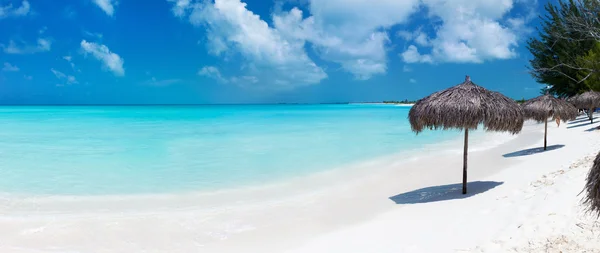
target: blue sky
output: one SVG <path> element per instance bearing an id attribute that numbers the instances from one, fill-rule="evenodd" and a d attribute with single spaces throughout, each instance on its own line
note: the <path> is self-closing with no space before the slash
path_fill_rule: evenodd
<path id="1" fill-rule="evenodd" d="M 461 82 L 469 74 L 475 83 L 515 98 L 536 96 L 543 85 L 537 84 L 528 74 L 526 68 L 530 56 L 525 46 L 526 39 L 532 35 L 545 2 L 533 0 L 220 0 L 151 0 L 145 1 L 115 0 L 0 0 L 0 104 L 79 104 L 262 103 L 297 102 L 302 103 L 417 99 Z"/>

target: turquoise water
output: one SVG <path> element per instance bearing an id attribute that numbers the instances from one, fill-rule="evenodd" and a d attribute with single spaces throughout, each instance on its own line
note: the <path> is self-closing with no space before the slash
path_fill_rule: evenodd
<path id="1" fill-rule="evenodd" d="M 427 131 L 417 136 L 411 132 L 407 117 L 409 108 L 385 105 L 249 105 L 245 106 L 100 106 L 78 107 L 65 106 L 49 107 L 0 107 L 0 192 L 32 194 L 55 194 L 78 195 L 156 193 L 210 190 L 271 182 L 286 178 L 305 175 L 421 147 L 426 144 L 458 136 L 455 132 Z"/>

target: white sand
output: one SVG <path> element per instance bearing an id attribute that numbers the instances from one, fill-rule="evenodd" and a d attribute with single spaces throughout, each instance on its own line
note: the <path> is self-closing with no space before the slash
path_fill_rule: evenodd
<path id="1" fill-rule="evenodd" d="M 443 152 L 428 153 L 419 158 L 391 157 L 280 184 L 230 191 L 181 195 L 79 198 L 73 197 L 36 197 L 0 196 L 0 252 L 312 252 L 600 252 L 600 224 L 597 218 L 583 214 L 579 195 L 593 157 L 600 148 L 600 131 L 585 131 L 593 126 L 584 121 L 572 124 L 549 124 L 549 145 L 565 145 L 560 148 L 544 152 L 517 152 L 542 145 L 543 125 L 528 122 L 519 136 L 489 133 L 482 139 L 474 140 L 469 159 L 470 195 L 460 195 L 460 186 L 448 187 L 442 185 L 460 183 L 462 168 L 462 140 L 453 141 L 456 148 Z M 502 156 L 514 152 L 517 156 Z"/>

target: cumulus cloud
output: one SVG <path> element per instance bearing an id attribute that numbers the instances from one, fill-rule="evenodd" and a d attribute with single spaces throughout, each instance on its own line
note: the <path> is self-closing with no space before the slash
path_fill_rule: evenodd
<path id="1" fill-rule="evenodd" d="M 116 0 L 94 0 L 92 1 L 108 15 L 111 16 L 113 16 L 115 10 L 114 6 L 118 3 L 117 2 Z"/>
<path id="2" fill-rule="evenodd" d="M 410 45 L 407 50 L 400 54 L 405 63 L 432 63 L 433 61 L 432 57 L 429 55 L 424 55 L 420 54 L 416 46 L 412 45 Z"/>
<path id="3" fill-rule="evenodd" d="M 312 16 L 303 19 L 304 14 L 299 8 L 294 8 L 288 12 L 282 12 L 274 16 L 273 21 L 277 29 L 288 37 L 303 40 L 310 42 L 317 53 L 322 59 L 340 64 L 343 69 L 353 74 L 358 79 L 364 80 L 371 78 L 373 75 L 387 73 L 387 52 L 386 48 L 390 42 L 390 38 L 385 30 L 393 25 L 405 23 L 410 15 L 418 8 L 419 0 L 394 1 L 388 0 L 367 1 L 323 0 L 311 0 L 309 9 Z"/>
<path id="4" fill-rule="evenodd" d="M 410 78 L 409 80 L 409 84 L 410 83 L 414 84 L 418 82 L 414 79 L 412 78 Z"/>
<path id="5" fill-rule="evenodd" d="M 261 79 L 270 80 L 272 84 L 281 88 L 290 88 L 318 83 L 327 76 L 323 69 L 317 66 L 308 56 L 304 49 L 304 41 L 295 39 L 289 39 L 283 36 L 280 31 L 270 26 L 257 15 L 247 9 L 246 4 L 237 0 L 218 0 L 214 2 L 205 1 L 192 4 L 188 1 L 177 0 L 172 10 L 174 15 L 187 18 L 191 24 L 205 28 L 207 33 L 209 52 L 217 56 L 225 54 L 241 54 L 247 61 L 243 67 L 247 76 L 256 76 Z"/>
<path id="6" fill-rule="evenodd" d="M 64 86 L 66 83 L 66 85 L 77 84 L 78 82 L 74 76 L 68 75 L 65 74 L 52 68 L 51 67 L 51 71 L 62 83 L 56 85 L 59 86 Z"/>
<path id="7" fill-rule="evenodd" d="M 87 42 L 86 40 L 82 40 L 80 44 L 85 54 L 91 54 L 95 58 L 103 63 L 103 66 L 117 76 L 124 76 L 125 72 L 123 66 L 123 60 L 118 54 L 111 52 L 109 48 L 104 45 L 91 42 Z"/>
<path id="8" fill-rule="evenodd" d="M 450 62 L 463 63 L 467 62 L 478 63 L 495 59 L 508 59 L 516 57 L 515 49 L 518 45 L 518 35 L 525 30 L 526 19 L 506 17 L 518 1 L 505 0 L 423 0 L 423 4 L 427 7 L 430 16 L 441 19 L 441 24 L 436 30 L 434 38 L 428 38 L 426 34 L 420 34 L 411 38 L 416 44 L 422 47 L 431 47 L 428 54 L 419 54 L 416 46 L 412 45 L 401 55 L 405 62 L 409 63 L 422 62 Z M 531 0 L 519 0 L 522 2 Z"/>
<path id="9" fill-rule="evenodd" d="M 416 43 L 421 46 L 427 46 L 430 44 L 430 40 L 427 35 L 427 34 L 423 32 L 419 32 L 416 36 L 414 40 L 415 42 Z"/>
<path id="10" fill-rule="evenodd" d="M 404 30 L 397 31 L 396 35 L 406 41 L 413 41 L 417 44 L 421 46 L 428 46 L 430 43 L 430 39 L 427 34 L 422 29 L 422 27 L 419 27 L 418 29 L 412 32 L 411 32 Z"/>
<path id="11" fill-rule="evenodd" d="M 11 64 L 7 62 L 4 62 L 4 64 L 2 70 L 2 71 L 9 72 L 16 72 L 20 70 L 18 67 Z"/>
<path id="12" fill-rule="evenodd" d="M 307 55 L 305 48 L 306 42 L 310 42 L 314 51 L 322 59 L 336 63 L 359 79 L 368 79 L 373 75 L 385 73 L 387 69 L 386 45 L 390 43 L 388 33 L 381 30 L 406 21 L 411 13 L 417 9 L 420 0 L 396 1 L 386 0 L 368 1 L 364 0 L 348 2 L 343 0 L 312 0 L 309 6 L 311 16 L 304 18 L 303 12 L 297 8 L 286 11 L 279 11 L 273 14 L 273 28 L 258 16 L 246 8 L 246 4 L 238 0 L 193 1 L 189 0 L 167 0 L 173 4 L 172 11 L 175 16 L 188 19 L 192 24 L 208 28 L 208 36 L 209 52 L 218 55 L 230 52 L 239 52 L 259 68 L 281 67 L 280 72 L 287 71 L 292 73 L 274 78 L 280 84 L 288 83 L 305 84 L 317 83 L 327 77 L 323 69 L 317 66 Z"/>
<path id="13" fill-rule="evenodd" d="M 8 54 L 31 54 L 50 51 L 52 43 L 47 39 L 39 38 L 36 45 L 31 45 L 21 41 L 19 42 L 12 40 L 9 41 L 8 45 L 0 44 L 0 47 L 2 47 L 4 52 Z"/>
<path id="14" fill-rule="evenodd" d="M 403 68 L 403 72 L 412 72 L 412 68 L 408 67 L 410 66 L 404 65 Z"/>
<path id="15" fill-rule="evenodd" d="M 13 17 L 26 16 L 30 11 L 30 5 L 28 1 L 27 0 L 23 0 L 20 5 L 21 6 L 17 7 L 14 6 L 10 3 L 4 6 L 0 6 L 0 19 L 9 17 Z"/>
<path id="16" fill-rule="evenodd" d="M 172 11 L 174 15 L 178 17 L 182 17 L 186 15 L 186 12 L 189 8 L 191 4 L 191 1 L 189 0 L 166 0 L 169 2 L 175 3 L 174 4 L 173 8 L 172 6 Z"/>
<path id="17" fill-rule="evenodd" d="M 525 10 L 535 10 L 532 6 L 537 0 L 392 0 L 307 0 L 306 13 L 296 7 L 284 11 L 282 1 L 277 1 L 269 23 L 248 9 L 246 4 L 239 0 L 167 0 L 170 4 L 173 15 L 194 25 L 207 29 L 206 43 L 211 54 L 229 59 L 233 55 L 242 55 L 247 74 L 279 84 L 303 85 L 317 83 L 328 76 L 323 67 L 318 66 L 308 55 L 314 55 L 325 61 L 337 64 L 341 69 L 354 75 L 356 79 L 365 80 L 387 72 L 388 54 L 394 47 L 393 42 L 403 38 L 409 46 L 399 55 L 406 63 L 475 62 L 516 57 L 515 49 L 518 45 L 519 38 L 527 29 L 528 22 L 535 16 L 533 11 L 523 15 L 510 14 L 517 4 L 526 6 Z M 391 27 L 409 23 L 409 17 L 424 10 L 434 25 L 430 27 L 420 27 L 412 31 L 403 30 L 390 37 L 388 33 Z M 271 78 L 261 78 L 260 74 L 273 69 Z M 296 0 L 287 4 L 298 4 Z"/>

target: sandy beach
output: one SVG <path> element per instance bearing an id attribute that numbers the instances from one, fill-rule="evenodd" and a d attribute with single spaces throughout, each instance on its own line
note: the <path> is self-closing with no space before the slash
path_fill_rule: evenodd
<path id="1" fill-rule="evenodd" d="M 520 135 L 490 133 L 474 140 L 469 157 L 469 195 L 459 194 L 462 167 L 461 140 L 445 143 L 446 150 L 393 156 L 278 184 L 226 191 L 189 194 L 106 197 L 33 197 L 0 195 L 0 252 L 312 252 L 600 252 L 600 241 L 596 239 L 600 230 L 600 224 L 595 216 L 586 214 L 580 203 L 584 180 L 594 157 L 600 149 L 600 131 L 592 131 L 598 123 L 591 124 L 582 117 L 575 121 L 557 126 L 552 121 L 548 130 L 549 151 L 539 152 L 543 141 L 543 125 L 527 121 Z"/>

